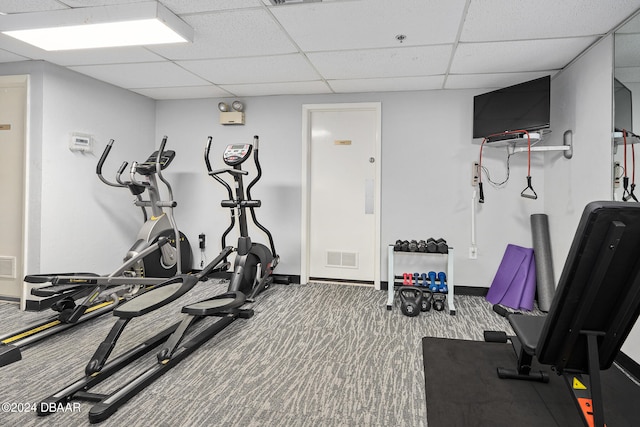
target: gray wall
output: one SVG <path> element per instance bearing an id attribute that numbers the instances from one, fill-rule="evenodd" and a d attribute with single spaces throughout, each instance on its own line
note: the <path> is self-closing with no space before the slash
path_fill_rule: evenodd
<path id="1" fill-rule="evenodd" d="M 97 179 L 95 172 L 97 160 L 108 140 L 113 137 L 117 142 L 104 172 L 113 174 L 124 158 L 142 160 L 152 151 L 154 142 L 155 102 L 147 98 L 42 61 L 30 61 L 4 64 L 0 69 L 2 75 L 29 74 L 29 96 L 27 158 L 27 234 L 25 271 L 29 273 L 76 271 L 93 271 L 104 274 L 112 271 L 129 247 L 141 221 L 138 208 L 131 205 L 132 197 L 126 189 L 108 188 Z M 67 146 L 72 132 L 91 133 L 95 139 L 95 152 L 91 154 L 72 153 Z"/>
<path id="2" fill-rule="evenodd" d="M 220 153 L 225 144 L 249 141 L 255 133 L 260 136 L 264 180 L 256 187 L 254 196 L 264 201 L 259 211 L 261 221 L 272 230 L 282 260 L 280 273 L 300 274 L 302 104 L 354 102 L 382 102 L 382 279 L 386 278 L 386 245 L 398 239 L 422 239 L 444 237 L 456 250 L 456 284 L 489 287 L 508 242 L 531 247 L 528 219 L 531 213 L 542 212 L 544 196 L 541 156 L 533 159 L 533 170 L 540 196 L 536 201 L 521 198 L 519 194 L 526 184 L 526 154 L 513 156 L 511 163 L 511 179 L 503 189 L 486 188 L 487 204 L 478 207 L 478 236 L 479 256 L 477 260 L 469 260 L 471 204 L 471 162 L 478 159 L 479 145 L 472 145 L 471 132 L 473 91 L 424 91 L 417 92 L 382 93 L 323 96 L 285 96 L 246 98 L 246 126 L 223 126 L 218 124 L 217 100 L 161 101 L 157 103 L 156 139 L 165 134 L 169 136 L 170 145 L 178 150 L 179 156 L 167 176 L 174 179 L 180 205 L 176 212 L 178 222 L 192 240 L 202 231 L 216 239 L 228 223 L 229 211 L 219 207 L 219 202 L 224 196 L 224 190 L 205 174 L 202 154 L 207 135 L 213 136 L 215 143 L 212 158 L 221 166 Z M 506 149 L 485 149 L 485 163 L 496 179 L 505 174 Z M 207 259 L 211 259 L 220 248 L 216 240 L 207 249 Z"/>

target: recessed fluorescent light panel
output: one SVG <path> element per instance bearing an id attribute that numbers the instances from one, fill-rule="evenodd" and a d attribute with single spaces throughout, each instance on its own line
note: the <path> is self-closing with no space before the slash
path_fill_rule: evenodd
<path id="1" fill-rule="evenodd" d="M 154 1 L 101 7 L 92 7 L 33 13 L 25 13 L 0 16 L 0 28 L 4 28 L 2 33 L 48 51 L 161 44 L 190 42 L 193 38 L 193 29 L 163 6 Z"/>

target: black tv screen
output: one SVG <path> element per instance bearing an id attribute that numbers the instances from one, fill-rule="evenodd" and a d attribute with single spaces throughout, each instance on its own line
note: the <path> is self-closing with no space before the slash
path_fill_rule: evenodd
<path id="1" fill-rule="evenodd" d="M 633 133 L 632 124 L 632 95 L 630 90 L 623 84 L 619 80 L 614 78 L 614 126 L 617 131 L 625 130 Z"/>
<path id="2" fill-rule="evenodd" d="M 482 138 L 503 132 L 520 130 L 535 131 L 548 128 L 550 124 L 550 76 L 547 76 L 483 94 L 474 97 L 473 138 Z"/>

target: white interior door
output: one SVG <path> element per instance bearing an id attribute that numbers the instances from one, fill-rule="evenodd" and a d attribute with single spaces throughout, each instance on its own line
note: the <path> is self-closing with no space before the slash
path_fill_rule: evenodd
<path id="1" fill-rule="evenodd" d="M 2 155 L 0 155 L 0 196 L 2 200 L 2 209 L 0 209 L 0 279 L 0 298 L 18 301 L 22 291 L 23 261 L 23 227 L 24 209 L 25 133 L 27 94 L 27 76 L 0 76 L 0 147 Z"/>
<path id="2" fill-rule="evenodd" d="M 308 278 L 335 279 L 379 283 L 379 178 L 379 147 L 380 113 L 379 104 L 348 104 L 313 108 L 308 111 L 307 203 L 308 209 L 307 252 Z"/>

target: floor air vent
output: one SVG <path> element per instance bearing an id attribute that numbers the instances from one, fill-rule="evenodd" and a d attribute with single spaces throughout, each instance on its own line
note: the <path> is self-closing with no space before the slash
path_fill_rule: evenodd
<path id="1" fill-rule="evenodd" d="M 326 256 L 326 266 L 329 267 L 352 268 L 358 268 L 358 254 L 355 252 L 328 251 L 327 251 Z"/>
<path id="2" fill-rule="evenodd" d="M 16 258 L 14 257 L 0 256 L 0 277 L 3 278 L 16 279 Z"/>

